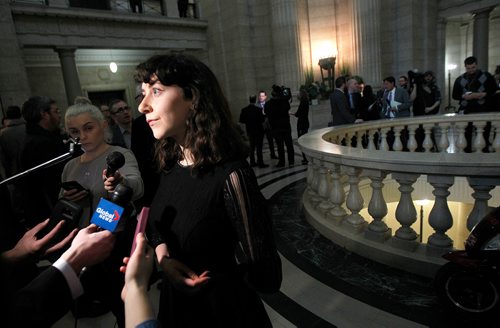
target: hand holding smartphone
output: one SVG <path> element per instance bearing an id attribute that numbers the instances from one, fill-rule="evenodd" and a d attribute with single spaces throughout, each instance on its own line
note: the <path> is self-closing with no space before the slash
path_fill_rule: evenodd
<path id="1" fill-rule="evenodd" d="M 76 181 L 72 180 L 73 181 L 68 181 L 62 182 L 61 187 L 65 190 L 69 190 L 76 189 L 77 191 L 81 191 L 86 190 L 83 186 Z"/>

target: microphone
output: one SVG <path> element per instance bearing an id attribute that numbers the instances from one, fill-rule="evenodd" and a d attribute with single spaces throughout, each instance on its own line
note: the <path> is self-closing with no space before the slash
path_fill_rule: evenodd
<path id="1" fill-rule="evenodd" d="M 109 200 L 101 198 L 91 219 L 91 223 L 95 224 L 99 227 L 114 233 L 122 230 L 123 224 L 125 221 L 122 217 L 127 217 L 130 213 L 131 209 L 129 205 L 133 195 L 133 190 L 128 186 L 122 184 L 118 184 L 109 198 Z"/>
<path id="2" fill-rule="evenodd" d="M 107 168 L 106 169 L 106 177 L 110 177 L 114 175 L 118 169 L 122 167 L 125 163 L 125 158 L 124 156 L 121 152 L 115 151 L 111 153 L 106 157 Z"/>

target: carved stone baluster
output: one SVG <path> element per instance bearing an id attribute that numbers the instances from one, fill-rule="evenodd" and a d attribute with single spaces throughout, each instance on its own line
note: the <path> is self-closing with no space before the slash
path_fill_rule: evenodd
<path id="1" fill-rule="evenodd" d="M 492 185 L 492 179 L 478 178 L 474 178 L 468 177 L 467 179 L 470 186 L 474 191 L 472 194 L 472 196 L 475 200 L 473 208 L 467 219 L 467 228 L 469 231 L 489 212 L 488 205 L 488 201 L 492 196 L 490 191 L 496 186 Z"/>
<path id="2" fill-rule="evenodd" d="M 407 146 L 410 152 L 414 152 L 417 149 L 418 145 L 415 136 L 418 125 L 410 125 L 408 126 L 409 136 L 408 144 Z"/>
<path id="3" fill-rule="evenodd" d="M 367 149 L 373 151 L 377 149 L 375 142 L 375 135 L 376 135 L 378 131 L 376 130 L 370 130 L 372 129 L 368 130 L 368 145 Z M 499 143 L 500 145 L 500 142 Z"/>
<path id="4" fill-rule="evenodd" d="M 403 147 L 401 140 L 401 128 L 397 126 L 395 126 L 394 129 L 394 137 L 395 137 L 393 146 L 393 150 L 396 151 L 400 151 L 404 148 Z M 404 128 L 403 126 L 402 128 Z"/>
<path id="5" fill-rule="evenodd" d="M 346 215 L 346 211 L 342 206 L 345 200 L 345 194 L 343 186 L 341 182 L 341 166 L 338 164 L 333 164 L 333 166 L 331 169 L 331 179 L 332 179 L 330 192 L 329 199 L 333 207 L 327 214 L 327 218 L 332 220 L 339 225 Z"/>
<path id="6" fill-rule="evenodd" d="M 425 124 L 423 124 L 423 127 L 425 135 L 422 145 L 422 146 L 425 150 L 425 152 L 430 152 L 430 151 L 433 146 L 431 135 L 433 125 Z"/>
<path id="7" fill-rule="evenodd" d="M 449 124 L 447 123 L 441 123 L 439 126 L 441 130 L 441 136 L 437 145 L 439 150 L 439 152 L 446 152 L 449 146 L 448 132 Z"/>
<path id="8" fill-rule="evenodd" d="M 321 200 L 321 198 L 318 193 L 320 181 L 320 173 L 319 173 L 322 166 L 322 160 L 317 160 L 316 162 L 315 160 L 314 172 L 313 181 L 312 179 L 311 190 L 313 191 L 312 195 L 311 193 L 310 202 L 314 209 L 315 208 Z"/>
<path id="9" fill-rule="evenodd" d="M 493 143 L 492 141 L 492 147 L 496 153 L 499 153 L 500 151 L 500 121 L 493 121 L 492 124 L 492 131 L 495 131 Z"/>
<path id="10" fill-rule="evenodd" d="M 374 220 L 368 225 L 368 228 L 365 232 L 365 238 L 379 242 L 383 242 L 390 238 L 391 234 L 391 230 L 382 219 L 387 215 L 388 211 L 386 202 L 384 198 L 382 190 L 384 185 L 383 181 L 388 173 L 382 171 L 368 170 L 364 169 L 364 174 L 369 177 L 372 181 L 370 185 L 372 189 L 372 193 L 368 208 L 368 212 Z"/>
<path id="11" fill-rule="evenodd" d="M 486 146 L 486 142 L 483 135 L 484 129 L 486 122 L 482 121 L 478 121 L 480 122 L 475 122 L 474 124 L 476 128 L 476 132 L 472 142 L 472 152 L 482 152 L 483 148 Z"/>
<path id="12" fill-rule="evenodd" d="M 428 246 L 436 247 L 439 249 L 450 249 L 453 245 L 453 240 L 445 233 L 453 226 L 453 219 L 447 203 L 447 198 L 450 193 L 448 190 L 454 183 L 454 176 L 439 176 L 429 175 L 427 181 L 434 187 L 433 194 L 435 197 L 435 203 L 429 215 L 429 224 L 435 231 L 428 239 Z M 428 248 L 428 251 L 432 252 L 437 250 Z"/>
<path id="13" fill-rule="evenodd" d="M 357 131 L 355 135 L 356 135 L 356 148 L 359 149 L 363 149 L 363 139 L 365 136 L 365 132 L 361 131 Z"/>
<path id="14" fill-rule="evenodd" d="M 417 219 L 417 213 L 413 203 L 411 194 L 414 189 L 413 185 L 418 178 L 419 174 L 401 173 L 395 173 L 391 175 L 400 185 L 399 190 L 401 193 L 399 202 L 397 206 L 395 215 L 397 220 L 402 226 L 396 231 L 394 236 L 391 241 L 392 246 L 410 251 L 414 251 L 418 247 L 419 243 L 417 241 L 417 233 L 410 227 Z"/>
<path id="15" fill-rule="evenodd" d="M 324 216 L 328 210 L 333 206 L 329 203 L 328 198 L 330 191 L 330 185 L 328 177 L 328 169 L 322 164 L 319 169 L 318 176 L 319 174 L 318 195 L 321 199 L 317 206 L 317 210 L 321 212 Z"/>
<path id="16" fill-rule="evenodd" d="M 348 167 L 346 171 L 349 178 L 349 190 L 346 201 L 346 206 L 351 212 L 342 223 L 347 227 L 357 232 L 362 231 L 365 227 L 367 223 L 363 217 L 358 213 L 363 209 L 364 205 L 364 201 L 359 189 L 359 177 L 362 170 L 358 168 L 354 167 Z"/>
<path id="17" fill-rule="evenodd" d="M 318 163 L 319 159 L 315 158 L 311 158 L 313 159 L 309 163 L 308 169 L 311 168 L 311 169 L 308 173 L 308 179 L 310 179 L 310 183 L 309 185 L 310 187 L 308 191 L 309 196 L 312 197 L 317 196 L 317 182 L 318 184 L 317 175 L 317 171 L 319 167 L 317 163 Z"/>
<path id="18" fill-rule="evenodd" d="M 466 122 L 459 122 L 456 124 L 458 136 L 456 144 L 456 148 L 458 153 L 462 153 L 467 146 L 467 141 L 465 137 L 465 130 L 468 123 Z"/>
<path id="19" fill-rule="evenodd" d="M 380 144 L 379 149 L 382 151 L 389 151 L 389 146 L 387 142 L 387 134 L 390 130 L 390 128 L 381 128 L 380 135 L 379 134 Z"/>

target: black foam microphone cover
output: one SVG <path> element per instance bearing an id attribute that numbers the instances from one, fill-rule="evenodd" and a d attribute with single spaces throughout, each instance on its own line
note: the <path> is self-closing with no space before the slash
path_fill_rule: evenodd
<path id="1" fill-rule="evenodd" d="M 118 169 L 122 167 L 125 163 L 125 158 L 123 154 L 119 152 L 116 151 L 111 153 L 106 157 L 107 168 L 106 171 L 106 177 L 110 177 L 114 175 Z"/>

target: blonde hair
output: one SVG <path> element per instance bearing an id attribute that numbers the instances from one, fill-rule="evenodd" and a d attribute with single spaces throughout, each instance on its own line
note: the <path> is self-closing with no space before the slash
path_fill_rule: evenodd
<path id="1" fill-rule="evenodd" d="M 75 117 L 82 114 L 88 113 L 90 116 L 101 124 L 101 126 L 106 123 L 107 125 L 107 120 L 99 109 L 95 106 L 88 102 L 84 101 L 84 100 L 80 102 L 75 99 L 75 104 L 67 108 L 65 115 L 65 123 L 70 118 Z M 104 136 L 105 141 L 109 143 L 111 140 L 111 133 L 106 125 Z"/>

